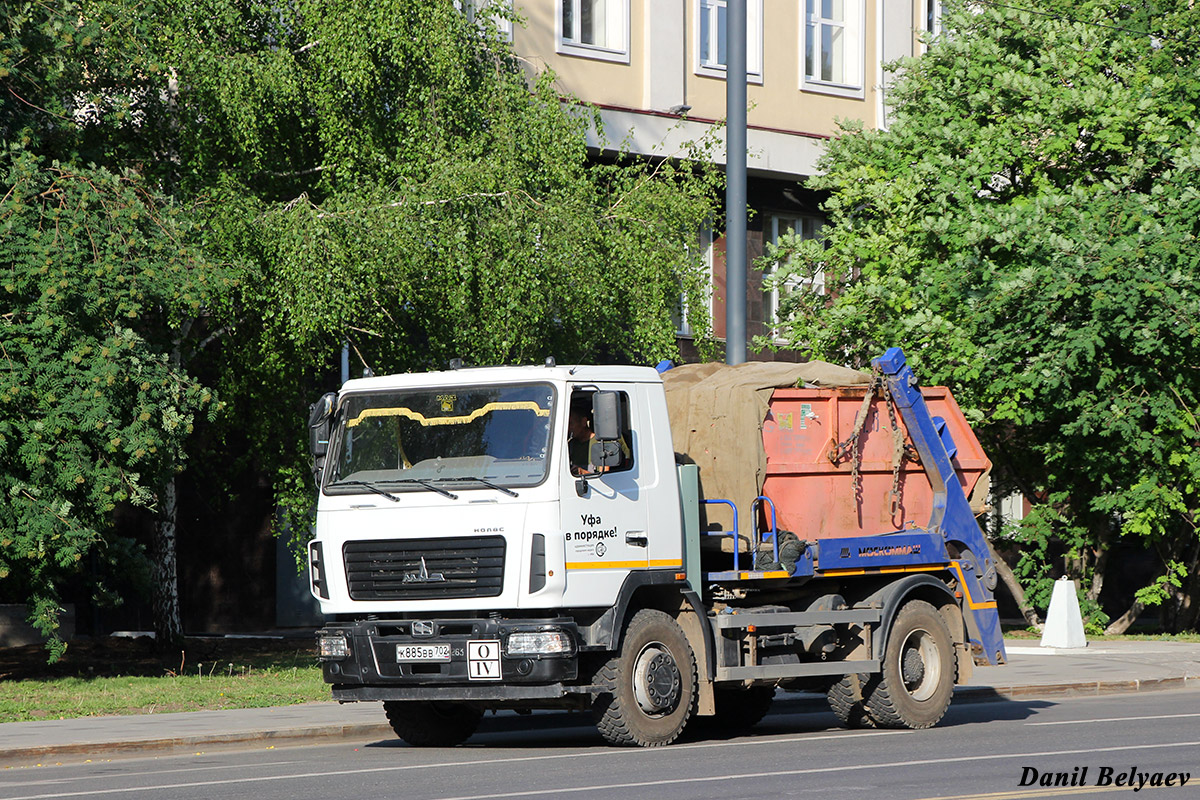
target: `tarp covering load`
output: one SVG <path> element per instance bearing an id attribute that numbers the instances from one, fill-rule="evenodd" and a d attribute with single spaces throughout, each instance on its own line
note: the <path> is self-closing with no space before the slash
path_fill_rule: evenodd
<path id="1" fill-rule="evenodd" d="M 738 508 L 739 549 L 745 551 L 770 525 L 769 513 L 751 514 L 753 499 L 763 494 L 772 500 L 779 529 L 793 531 L 801 540 L 874 535 L 928 524 L 935 503 L 934 490 L 883 383 L 870 374 L 820 362 L 800 364 L 749 363 L 733 367 L 720 364 L 690 365 L 663 373 L 673 438 L 679 459 L 699 465 L 702 497 L 733 501 Z M 945 387 L 923 387 L 922 396 L 976 514 L 981 513 L 987 492 L 990 464 L 959 407 Z M 724 505 L 706 505 L 705 529 L 733 530 L 733 511 Z M 734 539 L 722 536 L 703 544 L 731 551 Z"/>
<path id="2" fill-rule="evenodd" d="M 873 380 L 870 374 L 819 361 L 805 363 L 749 362 L 734 366 L 712 363 L 679 366 L 662 374 L 671 422 L 671 432 L 677 453 L 699 466 L 702 490 L 706 498 L 734 499 L 743 514 L 747 513 L 752 499 L 760 494 L 766 474 L 766 459 L 762 437 L 762 427 L 769 410 L 769 402 L 775 389 L 787 387 L 833 387 L 866 386 Z M 723 529 L 732 530 L 732 514 L 727 507 L 707 508 L 709 522 L 718 522 Z M 742 530 L 748 530 L 747 523 L 741 522 Z"/>

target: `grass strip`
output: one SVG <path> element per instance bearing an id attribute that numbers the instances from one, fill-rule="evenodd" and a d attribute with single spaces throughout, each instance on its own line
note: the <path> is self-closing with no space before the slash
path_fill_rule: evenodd
<path id="1" fill-rule="evenodd" d="M 0 681 L 0 722 L 10 722 L 112 715 L 130 715 L 187 711 L 271 707 L 329 700 L 331 695 L 314 658 L 295 655 L 284 655 L 276 658 L 202 662 L 187 666 L 183 672 L 170 671 L 160 676 L 135 675 L 76 676 Z"/>

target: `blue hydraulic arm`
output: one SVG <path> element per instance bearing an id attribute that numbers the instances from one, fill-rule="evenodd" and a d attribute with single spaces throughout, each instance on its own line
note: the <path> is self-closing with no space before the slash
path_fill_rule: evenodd
<path id="1" fill-rule="evenodd" d="M 995 598 L 996 572 L 987 543 L 971 509 L 946 448 L 925 403 L 916 379 L 900 348 L 893 346 L 871 364 L 883 374 L 934 492 L 933 509 L 926 531 L 942 538 L 952 557 L 951 568 L 958 579 L 974 655 L 985 658 L 991 664 L 1005 663 L 1006 658 Z"/>

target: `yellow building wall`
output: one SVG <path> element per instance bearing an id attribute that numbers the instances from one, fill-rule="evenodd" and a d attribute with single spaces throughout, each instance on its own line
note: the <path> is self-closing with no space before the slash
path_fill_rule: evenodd
<path id="1" fill-rule="evenodd" d="M 533 74 L 552 68 L 564 93 L 598 105 L 665 112 L 666 108 L 652 108 L 646 101 L 652 50 L 664 44 L 647 40 L 648 12 L 673 14 L 675 20 L 682 16 L 685 46 L 683 62 L 675 61 L 673 69 L 680 74 L 663 74 L 662 79 L 681 84 L 681 103 L 692 106 L 687 115 L 694 119 L 717 119 L 725 116 L 725 79 L 697 74 L 696 0 L 646 0 L 631 0 L 629 63 L 617 63 L 556 52 L 555 14 L 558 0 L 516 0 L 516 9 L 526 22 L 514 28 L 513 47 Z M 862 98 L 851 98 L 801 89 L 802 25 L 803 0 L 763 0 L 762 44 L 763 64 L 761 80 L 753 79 L 748 86 L 748 125 L 790 132 L 827 136 L 837 133 L 837 119 L 859 119 L 870 127 L 878 125 L 878 48 L 876 0 L 866 0 L 864 9 Z"/>
<path id="2" fill-rule="evenodd" d="M 630 19 L 630 60 L 628 64 L 611 62 L 598 59 L 557 53 L 556 20 L 557 0 L 543 0 L 533 3 L 517 1 L 514 6 L 526 23 L 514 27 L 513 50 L 533 73 L 540 73 L 548 67 L 554 71 L 564 92 L 591 103 L 641 109 L 646 42 L 642 25 L 638 24 L 645 14 L 644 0 L 631 0 Z"/>

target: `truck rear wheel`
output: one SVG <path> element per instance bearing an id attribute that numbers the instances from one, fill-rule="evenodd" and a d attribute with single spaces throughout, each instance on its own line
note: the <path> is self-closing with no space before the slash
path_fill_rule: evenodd
<path id="1" fill-rule="evenodd" d="M 881 674 L 877 685 L 869 692 L 864 693 L 867 712 L 879 727 L 920 729 L 931 727 L 941 719 L 949 705 L 953 691 L 955 656 L 953 645 L 948 629 L 939 612 L 927 602 L 914 600 L 905 604 L 898 613 L 889 633 Z"/>
<path id="2" fill-rule="evenodd" d="M 872 689 L 873 676 L 865 674 L 851 674 L 844 677 L 827 690 L 827 700 L 831 709 L 843 725 L 852 728 L 873 728 L 877 725 L 868 712 L 864 698 Z"/>
<path id="3" fill-rule="evenodd" d="M 413 746 L 422 747 L 448 747 L 463 743 L 475 732 L 482 717 L 482 711 L 465 703 L 429 701 L 385 701 L 384 708 L 387 718 L 393 730 L 399 738 Z"/>
<path id="4" fill-rule="evenodd" d="M 608 661 L 598 672 L 595 683 L 605 688 L 594 704 L 598 730 L 606 741 L 616 745 L 652 747 L 670 744 L 680 735 L 694 711 L 697 694 L 697 672 L 693 653 L 681 628 L 669 615 L 657 610 L 644 609 L 637 612 L 627 625 L 619 653 Z"/>

